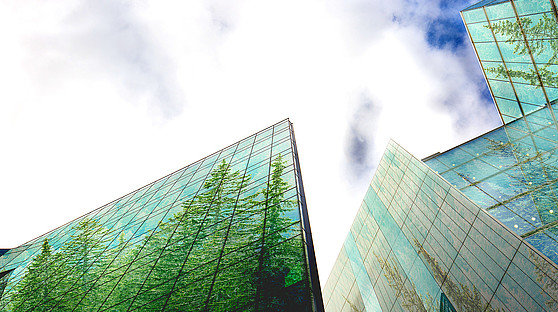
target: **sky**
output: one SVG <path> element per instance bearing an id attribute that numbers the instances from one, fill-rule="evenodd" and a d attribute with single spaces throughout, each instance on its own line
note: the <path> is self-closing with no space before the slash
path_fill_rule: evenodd
<path id="1" fill-rule="evenodd" d="M 1 0 L 0 5 L 0 171 L 0 248 L 13 248 L 287 117 L 294 125 L 321 282 L 326 281 L 390 137 L 420 159 L 446 150 L 501 124 L 458 11 L 477 1 L 405 0 L 291 0 L 273 1 L 251 0 L 130 1 L 98 0 L 21 1 Z"/>

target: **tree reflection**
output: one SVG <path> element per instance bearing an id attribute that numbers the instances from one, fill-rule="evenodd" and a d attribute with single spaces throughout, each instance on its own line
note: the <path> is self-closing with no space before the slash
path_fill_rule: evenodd
<path id="1" fill-rule="evenodd" d="M 558 73 L 552 69 L 552 65 L 558 64 L 558 35 L 558 24 L 555 19 L 550 13 L 541 14 L 541 18 L 535 23 L 531 17 L 522 17 L 517 20 L 512 21 L 508 20 L 494 22 L 490 26 L 494 33 L 506 38 L 505 42 L 514 46 L 513 54 L 520 55 L 527 55 L 531 54 L 535 57 L 546 56 L 545 62 L 537 62 L 537 72 L 534 68 L 530 68 L 529 71 L 508 69 L 503 65 L 486 68 L 487 71 L 494 74 L 499 78 L 522 78 L 530 84 L 540 87 L 542 82 L 545 86 L 554 87 L 558 87 Z"/>
<path id="2" fill-rule="evenodd" d="M 295 194 L 285 177 L 286 166 L 282 156 L 278 154 L 269 166 L 269 179 L 257 190 L 249 174 L 233 170 L 230 163 L 223 161 L 212 170 L 199 193 L 189 201 L 182 204 L 182 209 L 166 220 L 159 223 L 156 229 L 130 243 L 123 233 L 115 233 L 94 219 L 86 217 L 71 229 L 72 235 L 59 250 L 53 250 L 47 238 L 43 242 L 41 252 L 32 260 L 15 286 L 10 288 L 0 302 L 7 311 L 95 311 L 99 310 L 122 311 L 134 310 L 163 311 L 230 311 L 255 309 L 259 311 L 311 311 L 308 275 L 299 219 L 295 209 L 299 207 L 296 197 L 288 198 L 287 194 Z"/>

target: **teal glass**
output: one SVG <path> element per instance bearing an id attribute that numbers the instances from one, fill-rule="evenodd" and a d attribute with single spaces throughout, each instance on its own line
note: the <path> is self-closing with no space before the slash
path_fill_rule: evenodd
<path id="1" fill-rule="evenodd" d="M 495 99 L 501 114 L 505 114 L 505 115 L 517 118 L 520 118 L 522 115 L 520 107 L 518 104 L 517 100 L 513 99 L 508 99 L 499 97 L 495 98 Z"/>
<path id="2" fill-rule="evenodd" d="M 507 18 L 515 17 L 515 14 L 511 4 L 509 1 L 504 1 L 506 2 L 499 1 L 503 3 L 495 4 L 494 3 L 494 2 L 489 5 L 485 7 L 486 11 L 486 14 L 489 20 L 497 20 Z"/>
<path id="3" fill-rule="evenodd" d="M 475 42 L 490 42 L 494 41 L 494 38 L 492 33 L 489 27 L 487 22 L 480 22 L 476 23 L 473 23 L 468 25 L 469 34 L 472 41 Z"/>
<path id="4" fill-rule="evenodd" d="M 554 189 L 558 178 L 556 134 L 558 132 L 548 107 L 536 109 L 525 118 L 519 119 L 468 142 L 465 147 L 457 147 L 428 159 L 425 164 L 433 164 L 432 169 L 458 188 L 477 204 L 505 225 L 512 231 L 529 241 L 537 242 L 537 248 L 546 256 L 554 261 L 558 259 L 552 248 L 558 243 L 555 236 L 539 234 L 556 220 L 555 213 L 558 202 L 558 194 Z M 447 169 L 439 172 L 440 163 L 444 163 Z M 543 237 L 538 239 L 531 239 L 532 236 Z M 543 245 L 549 243 L 549 247 Z"/>
<path id="5" fill-rule="evenodd" d="M 478 163 L 497 160 L 496 153 L 502 158 L 513 158 L 512 147 L 498 129 L 475 141 L 468 142 L 450 153 L 444 153 L 422 163 L 393 141 L 389 143 L 379 165 L 383 172 L 374 176 L 342 249 L 324 288 L 327 311 L 390 311 L 398 310 L 425 311 L 462 311 L 529 310 L 553 311 L 558 301 L 554 287 L 543 279 L 550 275 L 554 279 L 558 278 L 558 273 L 551 262 L 538 251 L 526 245 L 526 241 L 495 218 L 443 178 L 445 173 L 454 172 L 459 169 L 479 167 L 479 171 L 486 171 Z M 519 215 L 536 217 L 536 207 L 526 208 L 522 200 L 530 200 L 529 194 L 516 198 L 515 206 L 498 204 L 492 205 L 508 219 Z M 506 174 L 505 169 L 477 174 L 484 180 Z M 536 222 L 521 219 L 526 224 L 521 224 L 521 230 L 530 231 L 525 226 L 535 227 L 541 224 L 540 218 Z M 436 168 L 450 168 L 438 175 L 426 166 L 431 162 L 436 163 Z M 535 236 L 530 240 L 544 242 L 550 235 L 545 233 L 545 237 Z M 526 254 L 519 262 L 516 256 L 520 249 Z M 415 171 L 422 172 L 417 186 Z M 528 283 L 517 282 L 518 277 L 524 278 Z M 475 188 L 476 184 L 467 186 L 479 191 L 483 187 Z M 455 162 L 455 169 L 444 164 Z M 508 173 L 506 183 L 513 178 Z"/>
<path id="6" fill-rule="evenodd" d="M 302 187 L 292 124 L 285 120 L 148 185 L 0 256 L 0 311 L 51 310 L 102 311 L 324 311 L 309 228 L 302 226 L 307 220 L 305 204 L 300 195 Z"/>
<path id="7" fill-rule="evenodd" d="M 530 14 L 538 13 L 540 12 L 551 11 L 552 7 L 550 2 L 551 0 L 514 0 L 515 7 L 519 16 Z"/>
<path id="8" fill-rule="evenodd" d="M 558 97 L 558 71 L 555 67 L 558 62 L 558 24 L 552 10 L 551 0 L 509 0 L 505 1 L 482 1 L 462 11 L 462 15 L 486 77 L 504 123 L 504 125 L 535 112 L 545 106 Z M 521 108 L 518 115 L 517 107 L 506 101 L 498 101 L 499 97 L 512 101 L 518 101 Z"/>
<path id="9" fill-rule="evenodd" d="M 475 9 L 464 11 L 462 13 L 464 21 L 468 24 L 470 23 L 483 22 L 487 20 L 484 12 L 482 8 L 483 7 Z"/>

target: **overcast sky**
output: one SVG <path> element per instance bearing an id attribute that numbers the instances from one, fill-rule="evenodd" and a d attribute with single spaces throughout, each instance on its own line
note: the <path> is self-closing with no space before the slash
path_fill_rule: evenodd
<path id="1" fill-rule="evenodd" d="M 85 1 L 0 1 L 0 192 L 0 248 L 12 248 L 287 117 L 294 123 L 321 281 L 325 283 L 389 138 L 393 139 L 419 158 L 447 149 L 501 124 L 458 13 L 474 1 L 406 0 L 296 0 L 268 1 L 256 0 L 122 1 L 107 0 Z"/>

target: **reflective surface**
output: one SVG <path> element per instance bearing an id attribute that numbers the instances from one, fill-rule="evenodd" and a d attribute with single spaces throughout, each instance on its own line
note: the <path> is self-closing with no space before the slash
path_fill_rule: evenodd
<path id="1" fill-rule="evenodd" d="M 392 141 L 386 150 L 339 256 L 324 289 L 326 311 L 550 311 L 558 309 L 558 271 L 556 266 L 509 229 L 497 221 L 423 163 Z"/>
<path id="2" fill-rule="evenodd" d="M 462 11 L 462 15 L 477 55 L 486 77 L 492 94 L 505 124 L 543 107 L 548 106 L 558 100 L 558 25 L 554 2 L 550 0 L 494 0 L 492 1 L 482 1 Z M 549 115 L 555 117 L 553 106 L 549 108 Z"/>
<path id="3" fill-rule="evenodd" d="M 532 132 L 527 127 L 524 119 L 517 120 L 425 161 L 429 166 L 481 207 L 544 254 L 555 263 L 558 263 L 558 182 L 558 132 L 549 116 L 548 108 L 544 108 L 529 115 L 526 119 L 532 125 L 536 125 L 536 131 Z"/>
<path id="4" fill-rule="evenodd" d="M 301 218 L 305 218 L 305 203 L 301 195 L 301 187 L 291 124 L 285 120 L 148 185 L 19 247 L 10 250 L 0 257 L 0 311 L 286 311 L 316 311 L 321 307 L 319 289 L 312 286 L 309 263 L 314 264 L 313 253 L 307 246 L 308 239 Z"/>

